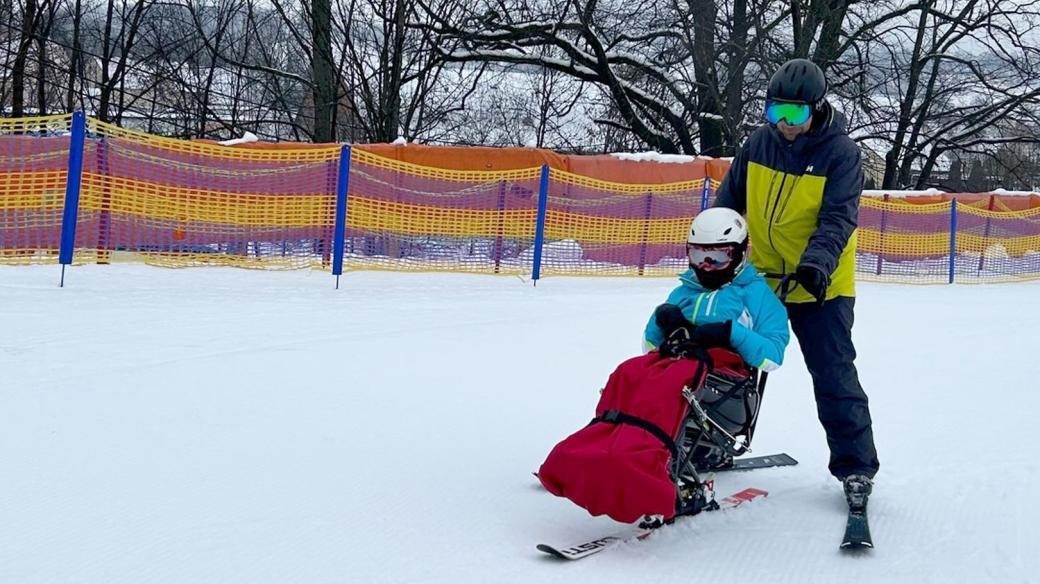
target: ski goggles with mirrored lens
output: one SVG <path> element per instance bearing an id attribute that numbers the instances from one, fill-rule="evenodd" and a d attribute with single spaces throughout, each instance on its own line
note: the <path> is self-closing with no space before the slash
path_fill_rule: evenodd
<path id="1" fill-rule="evenodd" d="M 812 112 L 811 106 L 807 104 L 773 101 L 767 101 L 765 111 L 765 116 L 769 123 L 776 125 L 783 119 L 790 126 L 798 126 L 804 124 L 810 119 Z"/>
<path id="2" fill-rule="evenodd" d="M 733 256 L 736 249 L 736 245 L 716 245 L 708 246 L 696 244 L 687 244 L 687 254 L 691 266 L 697 268 L 707 271 L 712 271 L 721 270 L 727 268 L 733 260 Z"/>

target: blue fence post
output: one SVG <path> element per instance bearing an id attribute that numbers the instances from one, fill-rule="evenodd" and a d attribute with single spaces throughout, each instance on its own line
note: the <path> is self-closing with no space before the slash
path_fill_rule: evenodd
<path id="1" fill-rule="evenodd" d="M 702 198 L 700 210 L 703 211 L 708 208 L 709 197 L 711 190 L 711 178 L 707 174 L 707 170 L 704 179 L 704 183 L 702 191 Z"/>
<path id="2" fill-rule="evenodd" d="M 535 287 L 540 276 L 541 261 L 544 239 L 545 223 L 547 207 L 547 198 L 550 174 L 549 165 L 542 165 L 539 190 L 538 206 L 534 247 L 533 268 L 532 277 Z"/>
<path id="3" fill-rule="evenodd" d="M 954 283 L 955 278 L 956 256 L 956 243 L 957 221 L 957 201 L 955 197 L 951 202 L 950 233 L 950 250 L 949 273 L 948 284 Z"/>
<path id="4" fill-rule="evenodd" d="M 339 289 L 339 278 L 342 273 L 344 255 L 346 220 L 351 154 L 351 149 L 349 145 L 342 145 L 337 181 L 334 229 L 334 242 L 332 274 L 336 276 L 336 289 Z"/>
<path id="5" fill-rule="evenodd" d="M 73 112 L 69 152 L 65 196 L 59 250 L 59 261 L 62 267 L 60 287 L 63 287 L 65 270 L 66 265 L 71 264 L 73 260 L 78 214 L 79 198 L 81 186 L 86 130 L 86 120 L 82 111 Z"/>

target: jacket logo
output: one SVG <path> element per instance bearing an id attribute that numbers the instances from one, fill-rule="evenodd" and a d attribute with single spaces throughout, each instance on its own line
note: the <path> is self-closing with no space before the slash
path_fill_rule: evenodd
<path id="1" fill-rule="evenodd" d="M 808 165 L 805 171 L 806 174 L 810 173 L 813 171 L 814 167 L 815 166 L 811 164 L 809 165 Z"/>

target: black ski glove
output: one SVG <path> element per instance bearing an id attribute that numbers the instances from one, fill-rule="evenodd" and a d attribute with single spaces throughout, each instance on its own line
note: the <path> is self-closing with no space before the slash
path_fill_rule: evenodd
<path id="1" fill-rule="evenodd" d="M 691 340 L 691 334 L 695 333 L 698 327 L 688 327 L 683 326 L 675 329 L 670 336 L 666 337 L 658 348 L 661 356 L 666 357 L 689 358 L 708 361 L 709 357 L 705 349 L 698 343 Z"/>
<path id="2" fill-rule="evenodd" d="M 693 327 L 692 323 L 685 317 L 680 308 L 676 305 L 667 303 L 661 305 L 655 310 L 654 317 L 657 325 L 662 331 L 664 337 L 668 339 L 678 328 L 686 328 L 688 332 L 692 331 Z"/>
<path id="3" fill-rule="evenodd" d="M 693 324 L 685 317 L 678 306 L 665 303 L 656 309 L 654 315 L 655 321 L 662 331 L 664 338 L 657 350 L 665 357 L 677 357 L 681 358 L 692 357 L 698 352 L 699 347 L 690 340 L 695 328 Z"/>
<path id="4" fill-rule="evenodd" d="M 718 347 L 731 348 L 730 338 L 732 329 L 732 320 L 727 321 L 702 324 L 696 326 L 690 338 L 691 342 L 705 349 L 709 348 Z"/>
<path id="5" fill-rule="evenodd" d="M 818 304 L 823 304 L 826 298 L 826 294 L 829 283 L 829 277 L 822 270 L 815 266 L 807 264 L 802 264 L 797 267 L 795 274 L 795 280 L 811 295 L 815 298 Z"/>

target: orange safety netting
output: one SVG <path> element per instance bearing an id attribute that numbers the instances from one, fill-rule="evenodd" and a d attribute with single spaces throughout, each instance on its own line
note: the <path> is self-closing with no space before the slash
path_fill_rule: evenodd
<path id="1" fill-rule="evenodd" d="M 320 266 L 331 256 L 334 194 L 340 148 L 336 147 L 265 150 L 247 150 L 157 137 L 90 120 L 85 150 L 76 239 L 76 261 L 105 261 L 140 258 L 150 263 L 169 266 L 216 265 L 274 268 Z"/>
<path id="2" fill-rule="evenodd" d="M 683 240 L 689 220 L 711 201 L 728 167 L 728 161 L 698 158 L 681 163 L 622 160 L 613 156 L 567 156 L 545 150 L 375 144 L 354 146 L 349 166 L 340 167 L 340 145 L 252 144 L 229 147 L 210 142 L 165 139 L 88 119 L 83 149 L 83 168 L 74 244 L 75 262 L 142 261 L 168 266 L 221 265 L 268 268 L 329 267 L 334 251 L 338 179 L 347 179 L 343 248 L 345 269 L 434 270 L 521 274 L 539 272 L 544 275 L 673 275 L 685 267 Z M 903 193 L 862 197 L 857 268 L 862 278 L 902 282 L 1005 281 L 1040 277 L 1040 195 Z M 71 115 L 0 121 L 0 264 L 56 262 L 65 203 Z"/>
<path id="3" fill-rule="evenodd" d="M 65 195 L 69 144 L 70 140 L 71 115 L 0 120 L 0 264 L 57 263 Z"/>

